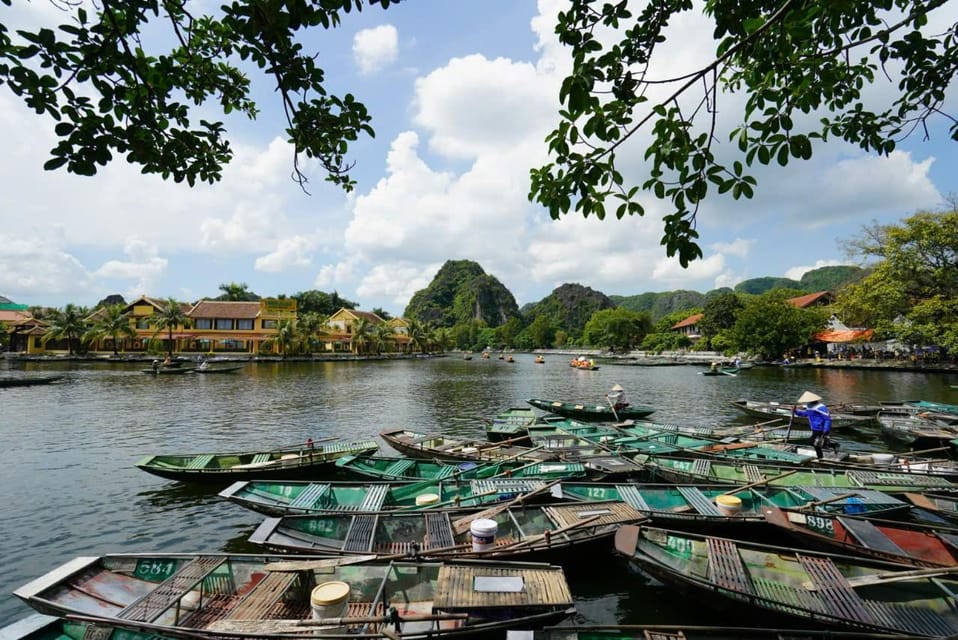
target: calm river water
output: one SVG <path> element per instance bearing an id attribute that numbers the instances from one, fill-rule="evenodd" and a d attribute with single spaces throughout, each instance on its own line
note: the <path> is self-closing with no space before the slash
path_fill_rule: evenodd
<path id="1" fill-rule="evenodd" d="M 73 557 L 123 551 L 257 551 L 245 541 L 262 517 L 217 498 L 215 490 L 197 489 L 164 480 L 136 469 L 133 463 L 146 454 L 257 449 L 327 437 L 374 438 L 385 428 L 402 427 L 484 438 L 484 419 L 533 397 L 599 402 L 614 383 L 622 384 L 632 402 L 655 406 L 655 419 L 686 424 L 748 423 L 728 402 L 736 399 L 795 400 L 806 389 L 821 394 L 828 402 L 921 399 L 958 403 L 955 374 L 756 367 L 736 377 L 706 377 L 694 366 L 602 366 L 594 372 L 570 369 L 567 356 L 547 355 L 545 364 L 535 364 L 531 354 L 517 354 L 515 364 L 497 360 L 446 358 L 370 362 L 248 363 L 238 375 L 157 377 L 141 374 L 139 364 L 79 363 L 27 363 L 21 366 L 31 373 L 66 372 L 68 383 L 0 390 L 0 558 L 0 627 L 32 612 L 11 594 L 13 589 Z M 601 624 L 729 624 L 719 613 L 688 606 L 664 587 L 630 571 L 612 553 L 566 569 L 577 600 L 579 621 Z"/>

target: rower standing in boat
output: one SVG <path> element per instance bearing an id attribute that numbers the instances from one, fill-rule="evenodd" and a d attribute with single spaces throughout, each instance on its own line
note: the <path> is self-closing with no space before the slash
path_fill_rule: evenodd
<path id="1" fill-rule="evenodd" d="M 808 418 L 812 434 L 811 443 L 815 450 L 818 459 L 823 459 L 823 448 L 828 445 L 829 434 L 831 429 L 831 418 L 828 408 L 822 401 L 821 397 L 806 390 L 799 399 L 798 403 L 805 403 L 806 409 L 798 409 L 796 404 L 792 410 L 793 415 Z"/>
<path id="2" fill-rule="evenodd" d="M 626 407 L 630 404 L 625 397 L 624 388 L 617 383 L 613 386 L 611 391 L 607 395 L 610 403 L 614 409 L 618 410 Z"/>

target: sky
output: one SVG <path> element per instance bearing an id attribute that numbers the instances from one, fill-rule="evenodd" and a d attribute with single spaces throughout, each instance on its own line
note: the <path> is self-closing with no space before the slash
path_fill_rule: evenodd
<path id="1" fill-rule="evenodd" d="M 378 6 L 345 16 L 340 29 L 311 31 L 302 41 L 326 71 L 331 90 L 352 93 L 370 109 L 376 136 L 350 146 L 357 188 L 350 195 L 325 182 L 318 168 L 308 164 L 309 195 L 290 179 L 293 155 L 283 136 L 285 121 L 276 97 L 264 80 L 253 81 L 261 113 L 255 121 L 209 113 L 225 123 L 236 154 L 220 183 L 191 187 L 143 174 L 120 159 L 89 178 L 42 170 L 55 141 L 52 121 L 38 117 L 0 86 L 0 295 L 21 304 L 61 307 L 68 303 L 91 306 L 110 294 L 193 300 L 220 295 L 221 284 L 244 283 L 259 296 L 291 295 L 312 289 L 338 293 L 366 310 L 380 308 L 399 317 L 414 293 L 428 285 L 446 260 L 474 260 L 512 292 L 520 306 L 539 301 L 563 283 L 577 283 L 614 296 L 685 289 L 705 292 L 756 277 L 783 276 L 797 279 L 810 268 L 849 263 L 842 244 L 874 221 L 892 225 L 918 210 L 936 209 L 958 189 L 958 145 L 948 139 L 945 121 L 933 122 L 929 139 L 913 134 L 886 158 L 835 141 L 816 147 L 812 160 L 753 170 L 759 184 L 753 200 L 737 200 L 712 193 L 696 216 L 704 256 L 684 270 L 660 243 L 665 204 L 643 193 L 646 216 L 599 220 L 572 213 L 553 221 L 541 206 L 528 202 L 529 170 L 548 161 L 545 137 L 558 123 L 558 88 L 571 63 L 552 31 L 562 0 L 412 0 L 382 10 Z M 708 23 L 698 13 L 675 19 L 660 62 L 649 70 L 652 77 L 666 78 L 697 68 L 715 52 Z M 0 7 L 0 21 L 12 28 L 65 22 L 55 4 L 39 0 Z M 628 179 L 644 182 L 641 137 L 620 156 Z M 734 126 L 742 97 L 722 96 L 719 129 Z M 933 15 L 929 30 L 958 21 L 958 3 L 947 3 Z M 894 94 L 894 84 L 884 81 L 869 89 L 877 100 Z M 730 157 L 727 133 L 719 136 L 716 155 Z"/>

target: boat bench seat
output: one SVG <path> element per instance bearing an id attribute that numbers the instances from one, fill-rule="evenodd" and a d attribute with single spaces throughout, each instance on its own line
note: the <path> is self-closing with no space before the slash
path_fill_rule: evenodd
<path id="1" fill-rule="evenodd" d="M 710 580 L 722 588 L 739 593 L 753 593 L 753 586 L 748 573 L 745 568 L 737 547 L 733 541 L 721 538 L 707 537 L 709 564 L 709 574 Z"/>
<path id="2" fill-rule="evenodd" d="M 367 493 L 360 507 L 361 511 L 380 511 L 383 505 L 390 487 L 388 484 L 372 485 Z"/>
<path id="3" fill-rule="evenodd" d="M 638 488 L 632 485 L 621 485 L 616 485 L 616 489 L 621 499 L 627 504 L 639 511 L 644 512 L 652 511 L 651 509 L 641 494 Z"/>
<path id="4" fill-rule="evenodd" d="M 448 513 L 440 512 L 435 513 L 426 513 L 425 518 L 427 534 L 425 548 L 429 550 L 451 547 L 455 544 L 452 528 Z"/>
<path id="5" fill-rule="evenodd" d="M 378 516 L 374 515 L 357 515 L 353 517 L 342 548 L 344 552 L 365 552 L 371 549 L 373 536 L 375 532 L 378 521 Z"/>
<path id="6" fill-rule="evenodd" d="M 903 556 L 907 555 L 900 547 L 883 532 L 871 522 L 867 520 L 860 520 L 851 518 L 837 517 L 837 521 L 862 545 L 872 550 Z"/>
<path id="7" fill-rule="evenodd" d="M 253 587 L 225 617 L 225 619 L 260 619 L 267 618 L 266 614 L 283 596 L 299 575 L 295 572 L 270 572 Z"/>
<path id="8" fill-rule="evenodd" d="M 253 458 L 251 462 L 254 464 L 259 464 L 269 462 L 271 458 L 271 454 L 267 453 L 259 453 L 261 454 L 256 454 Z"/>
<path id="9" fill-rule="evenodd" d="M 758 466 L 753 464 L 747 464 L 742 467 L 749 482 L 760 482 L 766 479 L 764 474 Z"/>
<path id="10" fill-rule="evenodd" d="M 435 477 L 436 480 L 444 479 L 452 476 L 459 470 L 457 466 L 451 465 L 447 465 L 440 468 Z"/>
<path id="11" fill-rule="evenodd" d="M 696 487 L 679 486 L 678 491 L 697 512 L 704 515 L 716 516 L 720 516 L 724 515 L 716 506 L 701 490 Z"/>
<path id="12" fill-rule="evenodd" d="M 384 475 L 402 476 L 405 471 L 406 471 L 416 463 L 410 459 L 402 459 L 394 462 L 384 469 Z"/>
<path id="13" fill-rule="evenodd" d="M 117 617 L 126 620 L 142 622 L 152 622 L 178 600 L 187 594 L 209 575 L 226 562 L 226 557 L 208 556 L 200 556 L 185 565 L 145 596 L 132 603 L 117 613 Z"/>
<path id="14" fill-rule="evenodd" d="M 709 476 L 711 469 L 711 461 L 703 458 L 694 459 L 692 466 L 692 473 L 695 475 Z"/>
<path id="15" fill-rule="evenodd" d="M 289 508 L 301 508 L 306 509 L 313 508 L 318 500 L 326 495 L 331 486 L 327 483 L 311 483 L 297 495 L 297 497 L 289 503 Z"/>
<path id="16" fill-rule="evenodd" d="M 213 454 L 203 454 L 205 455 L 200 455 L 193 458 L 185 468 L 192 469 L 203 469 L 211 462 L 213 458 Z"/>
<path id="17" fill-rule="evenodd" d="M 817 595 L 825 611 L 830 615 L 869 624 L 875 624 L 875 616 L 866 606 L 865 602 L 851 586 L 831 559 L 806 556 L 797 554 L 799 561 L 817 591 Z"/>

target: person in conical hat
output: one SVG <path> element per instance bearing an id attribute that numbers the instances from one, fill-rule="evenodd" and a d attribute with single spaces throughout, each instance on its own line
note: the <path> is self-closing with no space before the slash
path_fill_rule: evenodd
<path id="1" fill-rule="evenodd" d="M 793 406 L 792 415 L 807 418 L 809 422 L 812 433 L 811 443 L 815 450 L 818 459 L 823 459 L 823 448 L 828 445 L 829 436 L 831 428 L 831 418 L 828 408 L 822 401 L 822 397 L 806 390 L 798 399 L 799 404 L 805 403 L 805 409 L 799 409 L 797 405 Z"/>
<path id="2" fill-rule="evenodd" d="M 615 409 L 620 409 L 628 406 L 629 402 L 626 399 L 623 387 L 617 383 L 616 383 L 608 394 L 609 401 Z"/>

